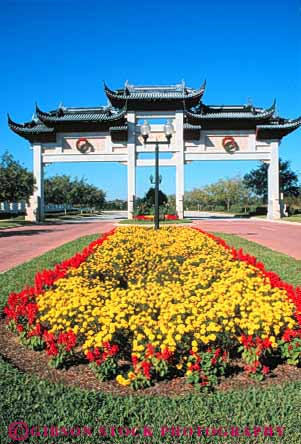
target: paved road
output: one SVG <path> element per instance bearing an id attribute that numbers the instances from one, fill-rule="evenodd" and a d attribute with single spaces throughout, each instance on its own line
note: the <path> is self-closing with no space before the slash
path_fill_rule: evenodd
<path id="1" fill-rule="evenodd" d="M 212 220 L 219 219 L 217 220 L 224 219 L 233 219 L 235 215 L 230 213 L 211 212 L 201 211 L 184 211 L 184 214 L 185 218 L 189 218 L 195 220 L 201 220 L 208 219 Z"/>
<path id="2" fill-rule="evenodd" d="M 194 224 L 207 231 L 228 233 L 238 235 L 251 241 L 256 242 L 274 250 L 284 253 L 297 259 L 301 259 L 301 224 L 289 224 L 281 222 L 275 222 L 255 220 L 237 220 L 233 219 L 229 220 L 206 220 L 194 221 Z"/>
<path id="3" fill-rule="evenodd" d="M 65 243 L 86 235 L 97 233 L 102 233 L 108 231 L 113 227 L 114 221 L 103 221 L 95 219 L 81 223 L 64 223 L 56 225 L 52 225 L 48 224 L 35 226 L 29 226 L 0 230 L 0 272 L 3 272 L 13 267 L 40 255 Z"/>
<path id="4" fill-rule="evenodd" d="M 3 272 L 15 266 L 40 255 L 65 243 L 85 235 L 105 232 L 111 229 L 117 221 L 98 218 L 92 218 L 74 222 L 53 225 L 47 224 L 43 225 L 22 227 L 0 230 L 0 272 Z M 301 225 L 288 224 L 256 220 L 214 219 L 210 220 L 195 220 L 194 224 L 207 231 L 214 231 L 235 234 L 301 260 Z"/>

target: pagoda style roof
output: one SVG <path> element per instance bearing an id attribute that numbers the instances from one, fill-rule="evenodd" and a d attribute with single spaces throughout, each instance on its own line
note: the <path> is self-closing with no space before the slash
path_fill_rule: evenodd
<path id="1" fill-rule="evenodd" d="M 286 119 L 277 118 L 271 121 L 267 124 L 257 125 L 256 130 L 256 138 L 260 140 L 265 139 L 280 139 L 293 131 L 301 126 L 301 115 L 299 118 L 290 120 Z"/>
<path id="2" fill-rule="evenodd" d="M 126 106 L 128 110 L 173 110 L 193 107 L 198 105 L 204 93 L 206 85 L 205 81 L 199 89 L 188 88 L 183 81 L 181 84 L 168 86 L 138 86 L 130 85 L 126 82 L 122 89 L 112 90 L 104 83 L 104 89 L 107 96 L 113 106 L 119 108 Z"/>
<path id="3" fill-rule="evenodd" d="M 301 126 L 301 117 L 294 120 L 285 119 L 275 115 L 276 105 L 276 100 L 268 109 L 255 107 L 252 105 L 206 105 L 202 103 L 193 110 L 186 110 L 185 114 L 184 135 L 189 139 L 200 133 L 200 127 L 204 130 L 256 130 L 256 139 L 280 139 Z"/>
<path id="4" fill-rule="evenodd" d="M 44 112 L 36 105 L 36 116 L 30 121 L 23 124 L 19 124 L 13 121 L 8 116 L 8 122 L 9 126 L 13 131 L 31 142 L 52 142 L 56 141 L 56 134 L 59 132 L 75 132 L 110 131 L 113 127 L 122 128 L 117 136 L 118 130 L 113 133 L 120 141 L 125 134 L 124 128 L 126 127 L 126 136 L 127 134 L 126 109 L 116 110 L 111 107 L 85 108 L 66 108 L 61 106 L 56 110 L 48 112 Z"/>
<path id="5" fill-rule="evenodd" d="M 188 123 L 184 123 L 183 127 L 184 129 L 184 140 L 195 140 L 200 138 L 200 133 L 202 129 L 202 126 L 200 125 L 193 125 Z"/>
<path id="6" fill-rule="evenodd" d="M 186 110 L 185 113 L 187 123 L 194 124 L 201 124 L 204 129 L 255 129 L 257 124 L 268 122 L 273 116 L 275 112 L 276 102 L 274 101 L 271 107 L 266 109 L 260 108 L 256 108 L 251 105 L 215 106 L 201 104 L 194 110 Z"/>
<path id="7" fill-rule="evenodd" d="M 125 123 L 126 109 L 118 110 L 117 111 L 110 107 L 88 108 L 66 108 L 61 106 L 56 111 L 45 112 L 41 111 L 37 105 L 36 108 L 36 114 L 38 119 L 48 127 L 55 128 L 56 131 L 77 131 L 89 130 L 94 131 L 108 130 L 111 125 L 121 125 Z"/>
<path id="8" fill-rule="evenodd" d="M 11 130 L 22 137 L 33 143 L 36 142 L 56 142 L 56 134 L 54 128 L 49 128 L 45 126 L 42 122 L 37 119 L 34 119 L 29 122 L 22 124 L 17 123 L 12 120 L 8 114 L 8 124 Z"/>
<path id="9" fill-rule="evenodd" d="M 55 142 L 57 133 L 65 133 L 76 132 L 80 133 L 91 132 L 109 132 L 113 142 L 128 141 L 127 111 L 150 111 L 154 112 L 182 110 L 184 114 L 184 123 L 183 134 L 184 140 L 199 140 L 202 130 L 238 131 L 245 130 L 256 132 L 256 138 L 265 140 L 280 139 L 301 126 L 301 117 L 294 120 L 285 119 L 276 115 L 276 101 L 268 108 L 255 107 L 251 104 L 243 105 L 207 105 L 202 102 L 202 97 L 206 86 L 206 82 L 198 89 L 188 88 L 183 80 L 182 84 L 165 86 L 134 86 L 126 82 L 122 89 L 112 90 L 105 85 L 105 92 L 111 103 L 109 106 L 70 108 L 60 105 L 57 109 L 46 112 L 36 106 L 35 116 L 31 121 L 21 124 L 15 122 L 8 117 L 9 127 L 17 134 L 33 143 Z"/>

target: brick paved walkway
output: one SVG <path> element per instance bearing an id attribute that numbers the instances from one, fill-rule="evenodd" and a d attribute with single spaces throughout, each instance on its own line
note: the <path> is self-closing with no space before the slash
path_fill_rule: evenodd
<path id="1" fill-rule="evenodd" d="M 228 233 L 237 235 L 251 241 L 256 242 L 269 248 L 293 257 L 297 259 L 301 259 L 301 224 L 288 224 L 280 222 L 274 222 L 254 220 L 232 220 L 205 220 L 195 221 L 195 224 L 206 231 Z"/>
<path id="2" fill-rule="evenodd" d="M 0 230 L 0 272 L 3 272 L 15 266 L 27 261 L 59 246 L 83 236 L 87 235 L 109 231 L 113 226 L 114 222 L 106 221 L 94 221 L 92 222 L 63 224 L 55 225 L 47 225 L 29 226 Z"/>
<path id="3" fill-rule="evenodd" d="M 13 267 L 40 255 L 65 243 L 85 235 L 105 232 L 111 229 L 116 221 L 99 221 L 53 225 L 45 225 L 21 227 L 3 230 L 0 230 L 0 272 L 3 272 Z M 253 220 L 235 220 L 205 220 L 195 221 L 194 224 L 207 231 L 223 232 L 237 235 L 293 257 L 297 259 L 301 259 L 301 225 L 286 224 Z"/>

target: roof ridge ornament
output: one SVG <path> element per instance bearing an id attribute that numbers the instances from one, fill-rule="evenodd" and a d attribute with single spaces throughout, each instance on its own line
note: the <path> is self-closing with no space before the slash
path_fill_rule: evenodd
<path id="1" fill-rule="evenodd" d="M 274 110 L 273 116 L 276 117 L 277 113 L 277 108 L 276 99 L 275 97 L 271 108 L 275 109 Z"/>
<path id="2" fill-rule="evenodd" d="M 24 125 L 17 123 L 11 119 L 10 115 L 11 114 L 7 113 L 8 123 L 9 126 L 23 127 Z"/>
<path id="3" fill-rule="evenodd" d="M 61 109 L 62 111 L 66 111 L 67 108 L 64 106 L 63 102 L 59 102 L 58 109 Z"/>
<path id="4" fill-rule="evenodd" d="M 35 111 L 32 115 L 32 120 L 34 123 L 38 123 L 39 121 L 38 117 L 37 116 L 36 112 Z"/>

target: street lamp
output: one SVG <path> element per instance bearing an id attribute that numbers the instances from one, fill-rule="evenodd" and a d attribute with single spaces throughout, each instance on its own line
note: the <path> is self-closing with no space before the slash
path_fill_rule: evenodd
<path id="1" fill-rule="evenodd" d="M 167 141 L 163 141 L 159 142 L 156 138 L 155 145 L 155 178 L 154 182 L 155 186 L 155 208 L 154 223 L 154 227 L 156 230 L 159 229 L 159 183 L 161 182 L 159 174 L 159 144 L 169 145 L 174 129 L 172 124 L 169 119 L 164 126 L 164 131 Z M 155 143 L 147 140 L 151 131 L 151 126 L 146 119 L 142 125 L 141 124 L 140 131 L 144 141 L 144 145 Z"/>

